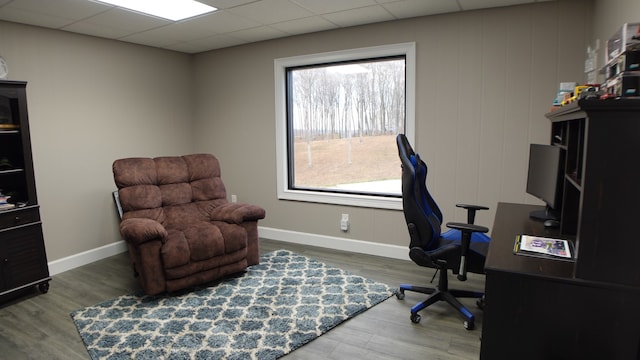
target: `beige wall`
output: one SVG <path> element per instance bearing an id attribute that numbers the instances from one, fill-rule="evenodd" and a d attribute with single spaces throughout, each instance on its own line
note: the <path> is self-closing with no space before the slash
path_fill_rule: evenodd
<path id="1" fill-rule="evenodd" d="M 93 249 L 120 240 L 111 192 L 115 188 L 110 166 L 116 158 L 130 156 L 154 156 L 192 152 L 191 129 L 192 108 L 190 55 L 182 54 L 118 42 L 0 21 L 0 53 L 9 64 L 9 80 L 28 80 L 27 91 L 38 198 L 40 203 L 47 254 L 50 261 Z"/>
<path id="2" fill-rule="evenodd" d="M 120 241 L 110 193 L 114 187 L 110 168 L 114 159 L 129 156 L 160 156 L 205 151 L 219 155 L 228 192 L 238 194 L 239 200 L 259 204 L 267 209 L 267 218 L 260 224 L 266 227 L 404 246 L 408 237 L 401 212 L 276 200 L 273 59 L 283 57 L 352 48 L 413 41 L 417 43 L 417 125 L 416 146 L 430 164 L 430 187 L 447 215 L 447 221 L 464 220 L 464 214 L 453 207 L 455 202 L 472 202 L 490 205 L 493 211 L 481 214 L 478 222 L 491 227 L 497 201 L 537 202 L 524 193 L 528 143 L 548 141 L 549 125 L 543 115 L 548 110 L 559 81 L 581 81 L 585 46 L 591 37 L 591 1 L 569 0 L 506 8 L 405 20 L 306 35 L 209 52 L 194 56 L 113 41 L 0 21 L 0 54 L 9 62 L 10 79 L 28 81 L 28 96 L 37 184 L 49 261 L 60 259 Z M 351 231 L 344 235 L 338 228 L 339 215 L 345 211 L 351 215 Z"/>
<path id="3" fill-rule="evenodd" d="M 383 210 L 283 201 L 276 199 L 276 159 L 273 61 L 277 58 L 354 48 L 415 41 L 417 49 L 417 73 L 416 146 L 430 166 L 429 185 L 447 217 L 445 221 L 464 221 L 466 214 L 454 207 L 454 203 L 467 202 L 485 204 L 491 207 L 491 211 L 480 214 L 479 223 L 491 227 L 496 206 L 499 201 L 539 203 L 525 193 L 528 147 L 531 142 L 545 143 L 549 141 L 549 123 L 544 116 L 549 109 L 560 81 L 583 81 L 584 55 L 590 34 L 591 1 L 561 1 L 498 9 L 419 18 L 311 34 L 198 54 L 195 59 L 196 92 L 195 138 L 198 151 L 214 151 L 221 159 L 224 178 L 230 193 L 238 194 L 239 200 L 260 204 L 267 209 L 267 217 L 261 224 L 265 227 L 404 246 L 408 235 L 401 211 Z M 339 230 L 340 213 L 350 213 L 352 229 L 346 235 Z"/>

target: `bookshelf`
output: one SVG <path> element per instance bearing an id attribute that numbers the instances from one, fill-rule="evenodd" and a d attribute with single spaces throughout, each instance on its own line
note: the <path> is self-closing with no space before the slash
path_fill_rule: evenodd
<path id="1" fill-rule="evenodd" d="M 19 290 L 35 286 L 44 294 L 48 291 L 50 278 L 48 268 L 36 190 L 33 166 L 26 97 L 26 82 L 0 80 L 0 194 L 0 245 L 0 299 Z"/>

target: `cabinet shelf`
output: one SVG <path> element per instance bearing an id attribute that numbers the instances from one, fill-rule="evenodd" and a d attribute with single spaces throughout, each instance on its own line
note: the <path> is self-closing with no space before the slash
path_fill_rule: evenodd
<path id="1" fill-rule="evenodd" d="M 19 168 L 16 169 L 0 170 L 0 175 L 11 174 L 21 173 L 25 171 L 23 170 L 25 169 Z"/>
<path id="2" fill-rule="evenodd" d="M 580 179 L 578 179 L 575 173 L 571 174 L 566 174 L 565 177 L 568 182 L 569 183 L 579 191 L 580 191 L 582 187 Z"/>

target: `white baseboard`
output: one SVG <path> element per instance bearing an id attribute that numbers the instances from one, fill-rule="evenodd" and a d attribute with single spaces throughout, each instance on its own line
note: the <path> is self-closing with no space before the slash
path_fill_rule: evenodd
<path id="1" fill-rule="evenodd" d="M 408 247 L 395 245 L 376 243 L 366 241 L 321 235 L 284 230 L 265 227 L 259 227 L 259 236 L 262 238 L 293 243 L 320 247 L 352 252 L 405 260 L 410 260 L 408 253 Z"/>
<path id="2" fill-rule="evenodd" d="M 263 238 L 286 242 L 320 247 L 365 254 L 405 260 L 409 260 L 407 246 L 402 246 L 385 244 L 321 235 L 277 229 L 265 227 L 259 227 L 259 236 Z M 97 248 L 56 260 L 48 263 L 49 271 L 51 276 L 127 251 L 127 246 L 123 239 L 119 241 Z"/>
<path id="3" fill-rule="evenodd" d="M 127 251 L 127 246 L 123 240 L 94 249 L 49 262 L 48 264 L 50 275 L 52 276 L 72 269 L 81 266 Z"/>

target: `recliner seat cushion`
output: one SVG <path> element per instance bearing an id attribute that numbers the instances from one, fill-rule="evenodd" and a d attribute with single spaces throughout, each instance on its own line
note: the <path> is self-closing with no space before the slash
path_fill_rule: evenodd
<path id="1" fill-rule="evenodd" d="M 172 228 L 168 229 L 168 235 L 166 241 L 163 245 L 161 251 L 164 268 L 173 268 L 187 264 L 191 262 L 196 262 L 223 255 L 232 253 L 247 247 L 247 235 L 245 229 L 238 225 L 219 222 L 212 222 L 200 221 L 202 222 L 192 223 L 181 228 Z"/>

